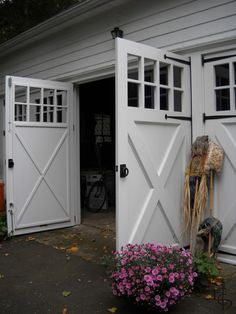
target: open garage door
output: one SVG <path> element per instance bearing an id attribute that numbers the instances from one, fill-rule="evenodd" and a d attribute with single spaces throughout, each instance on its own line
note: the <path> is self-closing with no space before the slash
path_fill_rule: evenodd
<path id="1" fill-rule="evenodd" d="M 72 112 L 72 94 L 73 90 L 71 84 L 15 77 L 6 77 L 6 171 L 8 230 L 9 234 L 15 235 L 69 226 L 75 224 L 73 208 L 71 203 L 70 150 L 70 123 Z"/>
<path id="2" fill-rule="evenodd" d="M 223 224 L 223 228 L 222 239 L 220 249 L 225 254 L 220 255 L 220 259 L 225 262 L 236 264 L 236 200 L 235 196 L 236 176 L 236 87 L 236 57 L 224 55 L 222 56 L 204 60 L 205 96 L 205 112 L 204 116 L 205 134 L 210 136 L 221 145 L 225 153 L 224 163 L 222 172 L 219 176 L 215 178 L 214 195 L 214 216 L 218 218 Z M 233 54 L 235 55 L 235 50 Z"/>
<path id="3" fill-rule="evenodd" d="M 191 111 L 190 88 L 190 67 L 188 59 L 172 53 L 122 39 L 116 38 L 117 63 L 116 68 L 116 132 L 117 140 L 116 145 L 117 195 L 117 249 L 128 243 L 136 243 L 149 242 L 169 244 L 181 243 L 181 207 L 185 168 L 190 156 L 191 140 Z"/>

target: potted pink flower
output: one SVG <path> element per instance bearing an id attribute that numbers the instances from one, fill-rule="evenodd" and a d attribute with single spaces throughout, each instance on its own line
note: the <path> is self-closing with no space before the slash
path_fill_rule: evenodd
<path id="1" fill-rule="evenodd" d="M 128 297 L 136 303 L 146 306 L 153 309 L 157 309 L 161 311 L 168 311 L 169 307 L 175 304 L 185 297 L 191 294 L 193 290 L 194 281 L 197 276 L 193 269 L 192 260 L 192 256 L 190 252 L 176 246 L 170 246 L 158 245 L 147 243 L 149 244 L 133 245 L 129 244 L 120 251 L 113 252 L 114 269 L 111 276 L 112 280 L 112 290 L 114 295 Z"/>

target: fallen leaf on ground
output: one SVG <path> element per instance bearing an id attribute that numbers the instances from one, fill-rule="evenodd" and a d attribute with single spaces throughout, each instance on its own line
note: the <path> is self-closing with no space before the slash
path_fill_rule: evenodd
<path id="1" fill-rule="evenodd" d="M 30 236 L 28 238 L 27 236 L 27 241 L 31 241 L 35 240 L 35 238 Z"/>
<path id="2" fill-rule="evenodd" d="M 209 294 L 205 296 L 205 299 L 208 300 L 213 300 L 215 298 L 210 294 Z"/>
<path id="3" fill-rule="evenodd" d="M 70 291 L 63 291 L 62 293 L 63 297 L 67 297 L 72 294 L 71 293 Z"/>
<path id="4" fill-rule="evenodd" d="M 4 275 L 0 273 L 0 279 L 3 279 L 4 277 Z"/>
<path id="5" fill-rule="evenodd" d="M 62 310 L 62 314 L 68 314 L 68 310 L 69 309 L 65 308 Z"/>
<path id="6" fill-rule="evenodd" d="M 115 307 L 113 307 L 106 310 L 111 313 L 116 313 L 118 309 Z"/>
<path id="7" fill-rule="evenodd" d="M 72 246 L 72 247 L 67 249 L 66 251 L 69 253 L 77 253 L 79 250 L 80 249 L 76 246 Z"/>
<path id="8" fill-rule="evenodd" d="M 9 256 L 9 253 L 6 253 L 3 255 L 8 256 Z"/>

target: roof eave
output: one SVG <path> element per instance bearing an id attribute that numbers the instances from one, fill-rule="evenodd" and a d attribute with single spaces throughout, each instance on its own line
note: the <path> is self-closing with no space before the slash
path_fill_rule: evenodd
<path id="1" fill-rule="evenodd" d="M 0 45 L 0 56 L 2 56 L 20 48 L 37 40 L 42 37 L 45 37 L 51 34 L 74 24 L 79 21 L 81 21 L 89 15 L 94 14 L 98 8 L 114 1 L 115 0 L 85 0 L 85 1 L 74 6 L 33 27 L 28 30 L 24 32 L 1 44 Z"/>

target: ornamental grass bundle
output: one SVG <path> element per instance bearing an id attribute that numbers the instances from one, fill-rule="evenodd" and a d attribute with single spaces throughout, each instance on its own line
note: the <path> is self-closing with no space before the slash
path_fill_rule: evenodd
<path id="1" fill-rule="evenodd" d="M 204 209 L 205 209 L 208 197 L 207 179 L 206 175 L 204 171 L 205 160 L 208 149 L 208 136 L 197 137 L 197 138 L 192 147 L 192 157 L 185 174 L 183 205 L 183 232 L 190 232 L 190 248 L 193 254 L 194 252 L 195 242 L 198 228 L 203 217 Z"/>

